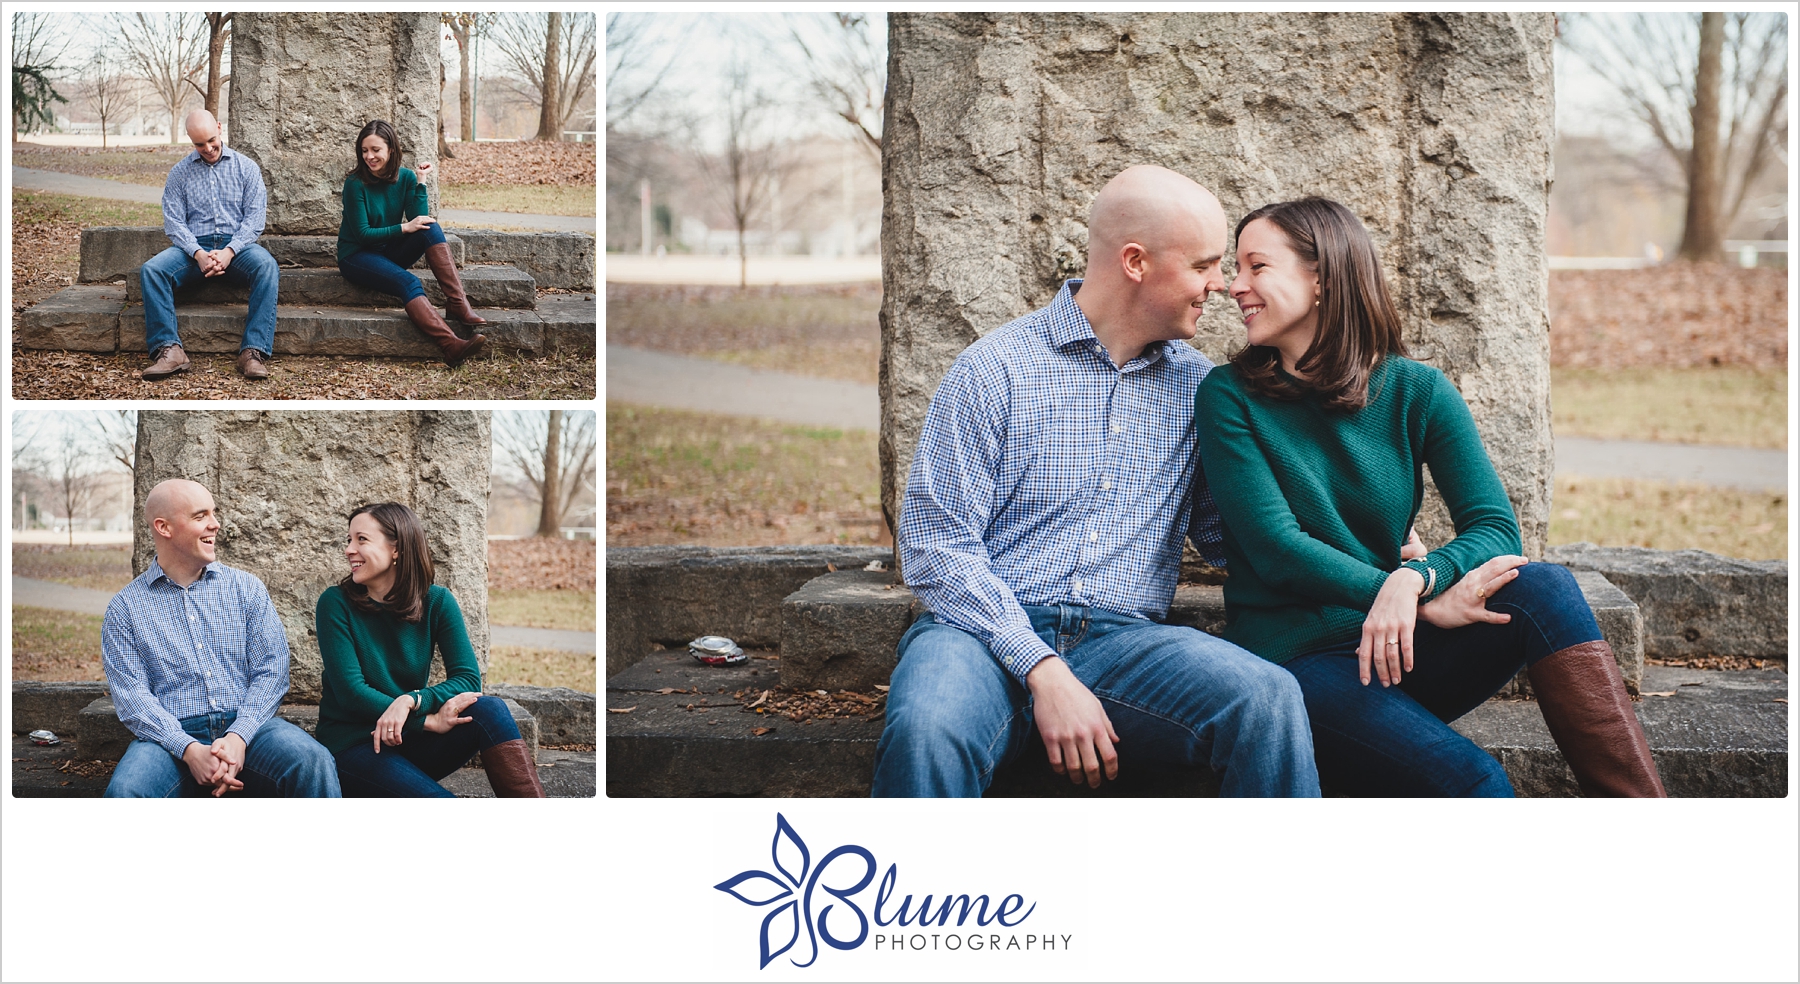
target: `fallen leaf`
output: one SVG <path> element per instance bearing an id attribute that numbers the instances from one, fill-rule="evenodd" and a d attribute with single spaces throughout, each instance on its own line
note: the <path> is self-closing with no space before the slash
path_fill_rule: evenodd
<path id="1" fill-rule="evenodd" d="M 1671 697 L 1677 694 L 1673 691 L 1667 692 L 1643 692 L 1640 696 L 1649 697 Z"/>
<path id="2" fill-rule="evenodd" d="M 1774 698 L 1772 702 L 1787 704 L 1789 699 L 1783 698 Z"/>
<path id="3" fill-rule="evenodd" d="M 828 572 L 836 572 L 837 569 L 834 563 L 828 562 L 827 567 Z"/>
<path id="4" fill-rule="evenodd" d="M 609 713 L 621 714 L 630 713 L 637 709 L 637 705 L 633 705 L 632 707 L 622 708 L 608 708 Z"/>
<path id="5" fill-rule="evenodd" d="M 676 688 L 667 687 L 657 689 L 655 692 L 659 694 L 670 694 L 676 692 Z"/>
<path id="6" fill-rule="evenodd" d="M 769 733 L 775 729 L 768 727 L 758 727 L 751 729 L 751 733 L 755 736 L 760 736 Z"/>
<path id="7" fill-rule="evenodd" d="M 875 689 L 879 691 L 885 692 L 889 691 L 890 687 L 889 685 L 875 685 Z"/>
<path id="8" fill-rule="evenodd" d="M 752 708 L 757 708 L 766 702 L 770 695 L 770 691 L 764 690 L 757 700 L 748 706 Z"/>

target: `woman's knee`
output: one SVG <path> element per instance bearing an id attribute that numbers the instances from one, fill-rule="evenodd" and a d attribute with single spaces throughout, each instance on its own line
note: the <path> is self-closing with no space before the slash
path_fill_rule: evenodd
<path id="1" fill-rule="evenodd" d="M 432 245 L 443 244 L 447 242 L 446 236 L 440 224 L 434 223 L 422 228 L 419 232 L 424 238 L 427 243 Z"/>
<path id="2" fill-rule="evenodd" d="M 463 716 L 473 718 L 473 723 L 481 728 L 487 737 L 487 744 L 496 744 L 521 738 L 515 719 L 503 699 L 493 696 L 485 695 L 478 698 L 463 711 Z"/>

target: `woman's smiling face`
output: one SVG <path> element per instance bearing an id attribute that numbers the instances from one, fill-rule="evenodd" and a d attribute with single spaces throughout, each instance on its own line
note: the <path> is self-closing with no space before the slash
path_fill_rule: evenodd
<path id="1" fill-rule="evenodd" d="M 362 160 L 370 172 L 380 175 L 388 162 L 390 154 L 387 142 L 377 135 L 372 134 L 362 139 L 360 150 Z"/>
<path id="2" fill-rule="evenodd" d="M 363 512 L 351 520 L 344 553 L 350 566 L 352 581 L 367 587 L 378 581 L 392 582 L 398 546 L 390 540 L 372 515 Z M 386 592 L 372 592 L 371 594 L 382 595 Z"/>
<path id="3" fill-rule="evenodd" d="M 1249 345 L 1277 347 L 1283 354 L 1283 363 L 1290 369 L 1311 344 L 1316 333 L 1318 320 L 1319 280 L 1315 265 L 1302 259 L 1292 247 L 1285 233 L 1268 219 L 1256 219 L 1243 228 L 1237 243 L 1237 272 L 1229 290 L 1243 314 Z"/>

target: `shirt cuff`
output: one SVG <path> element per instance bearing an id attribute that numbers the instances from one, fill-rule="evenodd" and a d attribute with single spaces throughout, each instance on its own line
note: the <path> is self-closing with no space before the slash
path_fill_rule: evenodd
<path id="1" fill-rule="evenodd" d="M 245 742 L 246 746 L 252 741 L 264 722 L 248 724 L 239 717 L 227 730 L 228 734 L 235 733 Z"/>
<path id="2" fill-rule="evenodd" d="M 1059 655 L 1033 632 L 1018 638 L 995 638 L 991 649 L 1004 668 L 1022 682 L 1030 671 L 1045 658 Z"/>
<path id="3" fill-rule="evenodd" d="M 240 255 L 250 246 L 255 244 L 255 240 L 246 240 L 235 238 L 227 243 L 227 248 L 233 249 L 234 259 Z"/>
<path id="4" fill-rule="evenodd" d="M 187 746 L 198 741 L 190 735 L 183 731 L 179 731 L 171 736 L 165 736 L 157 743 L 172 755 L 178 759 L 182 757 Z"/>
<path id="5" fill-rule="evenodd" d="M 1419 603 L 1424 604 L 1440 595 L 1452 585 L 1456 577 L 1454 565 L 1447 559 L 1429 553 L 1426 557 L 1404 562 L 1399 566 L 1418 572 L 1425 580 L 1426 586 L 1419 596 Z"/>

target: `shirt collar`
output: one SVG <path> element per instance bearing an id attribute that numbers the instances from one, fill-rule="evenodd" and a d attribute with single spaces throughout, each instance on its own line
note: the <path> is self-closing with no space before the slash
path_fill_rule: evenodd
<path id="1" fill-rule="evenodd" d="M 147 584 L 153 585 L 160 580 L 168 580 L 171 585 L 175 583 L 160 566 L 158 561 L 153 559 L 145 574 L 147 578 Z M 206 579 L 209 574 L 218 574 L 224 566 L 217 561 L 207 563 L 194 583 L 197 584 Z"/>
<path id="2" fill-rule="evenodd" d="M 1053 347 L 1060 350 L 1073 343 L 1081 343 L 1098 354 L 1098 341 L 1091 324 L 1073 298 L 1084 282 L 1079 277 L 1064 282 L 1049 306 L 1050 334 Z M 1168 346 L 1175 343 L 1166 340 L 1148 345 L 1139 356 L 1127 362 L 1122 371 L 1154 363 L 1168 354 Z"/>
<path id="3" fill-rule="evenodd" d="M 188 163 L 197 162 L 204 165 L 206 163 L 197 151 L 190 151 L 186 158 L 184 158 L 183 163 Z M 218 163 L 222 163 L 233 156 L 228 145 L 222 145 L 220 158 Z"/>

